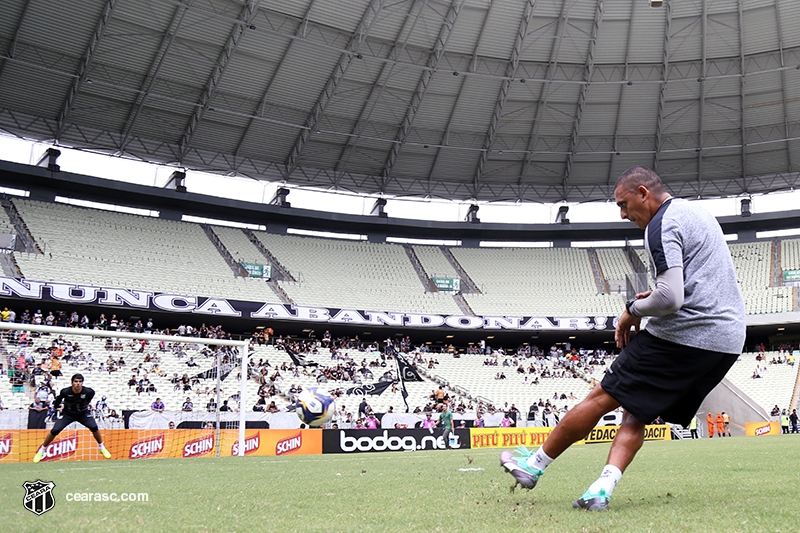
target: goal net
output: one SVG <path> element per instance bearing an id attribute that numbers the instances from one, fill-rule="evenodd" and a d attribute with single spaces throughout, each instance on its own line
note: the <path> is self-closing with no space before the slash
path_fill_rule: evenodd
<path id="1" fill-rule="evenodd" d="M 246 429 L 261 427 L 258 420 L 246 422 L 248 407 L 253 405 L 255 392 L 248 393 L 248 340 L 218 339 L 151 334 L 134 332 L 46 326 L 0 322 L 0 362 L 7 377 L 0 386 L 0 396 L 4 409 L 0 410 L 0 462 L 30 462 L 61 414 L 51 406 L 62 389 L 70 387 L 73 374 L 84 376 L 83 387 L 95 391 L 90 406 L 105 446 L 115 459 L 134 459 L 156 457 L 192 457 L 244 455 L 249 447 Z M 79 423 L 73 422 L 61 431 L 46 449 L 43 461 L 86 460 L 104 459 L 92 433 Z"/>

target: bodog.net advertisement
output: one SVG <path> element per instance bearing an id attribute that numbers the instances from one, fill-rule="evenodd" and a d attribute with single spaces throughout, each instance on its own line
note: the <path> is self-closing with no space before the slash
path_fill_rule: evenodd
<path id="1" fill-rule="evenodd" d="M 433 431 L 425 429 L 362 429 L 356 430 L 343 429 L 339 430 L 324 430 L 322 437 L 322 453 L 350 453 L 396 451 L 413 451 L 455 449 L 468 449 L 470 445 L 470 429 L 456 429 L 454 442 L 451 446 L 447 446 L 442 435 L 442 430 L 438 429 Z"/>
<path id="2" fill-rule="evenodd" d="M 104 443 L 115 459 L 176 458 L 215 457 L 219 446 L 220 457 L 238 455 L 238 429 L 221 430 L 218 437 L 215 430 L 103 430 Z M 245 430 L 245 455 L 277 456 L 318 454 L 322 453 L 322 430 Z M 102 460 L 97 444 L 88 430 L 63 431 L 46 449 L 44 461 Z M 30 462 L 44 439 L 47 430 L 11 430 L 0 433 L 0 462 Z"/>

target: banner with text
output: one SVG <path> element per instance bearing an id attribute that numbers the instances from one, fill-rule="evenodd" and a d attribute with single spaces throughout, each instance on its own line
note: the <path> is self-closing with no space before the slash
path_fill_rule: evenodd
<path id="1" fill-rule="evenodd" d="M 444 315 L 395 311 L 375 311 L 302 306 L 277 303 L 231 300 L 227 299 L 104 287 L 58 282 L 47 282 L 0 277 L 0 297 L 16 298 L 35 301 L 97 305 L 112 308 L 136 309 L 209 316 L 234 317 L 305 323 L 336 324 L 356 326 L 382 326 L 432 329 L 437 328 L 449 328 L 465 330 L 573 331 L 606 330 L 611 331 L 615 329 L 618 317 L 605 316 L 583 317 L 549 317 Z"/>
<path id="2" fill-rule="evenodd" d="M 520 428 L 471 428 L 470 433 L 470 445 L 472 449 L 493 448 L 506 448 L 519 446 L 534 447 L 540 446 L 546 441 L 553 429 L 549 427 L 522 427 Z M 577 444 L 611 442 L 616 435 L 619 426 L 598 426 L 592 430 L 586 438 L 575 443 Z M 647 425 L 645 431 L 645 440 L 671 440 L 671 433 L 668 425 Z"/>
<path id="3" fill-rule="evenodd" d="M 432 278 L 435 286 L 440 291 L 450 291 L 457 292 L 461 290 L 461 278 L 452 279 L 454 278 Z"/>
<path id="4" fill-rule="evenodd" d="M 243 262 L 239 264 L 247 271 L 249 277 L 253 277 L 269 279 L 271 278 L 271 265 L 267 265 L 247 263 Z"/>
<path id="5" fill-rule="evenodd" d="M 235 429 L 220 430 L 218 437 L 215 430 L 180 430 L 103 430 L 105 445 L 115 459 L 174 458 L 215 457 L 219 437 L 219 449 L 221 457 L 238 455 L 239 441 L 239 431 Z M 302 430 L 277 429 L 273 430 L 245 430 L 245 455 L 272 456 L 322 454 L 322 430 L 312 429 Z M 63 431 L 46 449 L 43 461 L 103 460 L 92 434 L 86 430 Z M 47 430 L 12 430 L 0 432 L 0 463 L 11 462 L 30 462 L 44 439 Z"/>
<path id="6" fill-rule="evenodd" d="M 442 450 L 449 448 L 460 449 L 470 449 L 470 429 L 455 429 L 455 443 L 451 446 L 447 446 L 443 438 L 441 429 L 430 430 L 426 429 L 370 429 L 366 430 L 324 430 L 322 438 L 322 453 L 349 453 L 395 451 Z"/>
<path id="7" fill-rule="evenodd" d="M 783 272 L 783 280 L 786 281 L 800 281 L 800 270 L 787 270 Z"/>
<path id="8" fill-rule="evenodd" d="M 746 422 L 745 424 L 746 436 L 754 436 L 777 435 L 781 434 L 781 429 L 779 421 L 773 421 L 771 422 Z"/>

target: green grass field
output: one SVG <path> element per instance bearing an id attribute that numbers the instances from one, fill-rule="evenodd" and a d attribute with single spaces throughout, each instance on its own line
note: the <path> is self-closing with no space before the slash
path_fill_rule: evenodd
<path id="1" fill-rule="evenodd" d="M 0 529 L 7 531 L 112 531 L 116 532 L 177 531 L 299 531 L 353 532 L 358 531 L 642 532 L 649 531 L 701 532 L 795 532 L 800 530 L 800 509 L 797 504 L 799 435 L 753 438 L 734 438 L 675 442 L 663 441 L 647 442 L 613 494 L 610 513 L 589 513 L 571 508 L 572 503 L 601 472 L 609 446 L 605 444 L 573 446 L 551 466 L 534 491 L 510 490 L 512 479 L 499 465 L 499 450 L 372 453 L 344 455 L 230 458 L 16 464 L 0 465 Z M 55 482 L 56 507 L 40 517 L 23 508 L 24 482 L 39 479 Z M 148 493 L 148 503 L 68 502 L 64 495 L 77 492 L 105 493 Z"/>

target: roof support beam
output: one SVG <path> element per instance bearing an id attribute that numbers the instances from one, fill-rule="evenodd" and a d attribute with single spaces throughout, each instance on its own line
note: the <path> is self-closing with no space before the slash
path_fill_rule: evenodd
<path id="1" fill-rule="evenodd" d="M 8 63 L 15 57 L 16 51 L 16 47 L 21 30 L 23 22 L 25 19 L 28 9 L 31 4 L 31 0 L 26 0 L 20 15 L 12 38 L 7 49 L 2 57 L 3 61 L 0 64 L 0 79 L 2 79 L 3 70 Z"/>
<path id="2" fill-rule="evenodd" d="M 363 15 L 356 29 L 350 39 L 344 53 L 342 53 L 339 60 L 314 106 L 298 136 L 292 148 L 286 163 L 285 177 L 288 178 L 295 170 L 305 147 L 312 133 L 316 131 L 317 125 L 348 69 L 353 59 L 356 55 L 361 45 L 366 39 L 372 25 L 377 19 L 378 14 L 383 6 L 384 0 L 372 0 Z"/>
<path id="3" fill-rule="evenodd" d="M 430 192 L 431 186 L 439 157 L 442 151 L 442 146 L 447 146 L 449 141 L 449 132 L 458 107 L 458 99 L 456 98 L 451 109 L 443 134 L 440 144 L 436 149 L 436 153 L 427 178 L 427 187 Z M 492 9 L 494 2 L 490 1 L 485 13 L 478 36 L 473 49 L 472 58 L 468 72 L 473 72 L 477 69 L 478 56 L 478 52 Z M 462 76 L 457 96 L 461 94 L 469 76 Z"/>
<path id="4" fill-rule="evenodd" d="M 698 81 L 700 83 L 699 92 L 699 111 L 698 132 L 697 161 L 697 178 L 698 196 L 702 188 L 703 170 L 703 157 L 704 139 L 705 133 L 704 129 L 705 103 L 705 80 L 707 73 L 707 49 L 708 27 L 708 11 L 707 0 L 702 0 L 701 31 L 701 72 Z"/>
<path id="5" fill-rule="evenodd" d="M 72 84 L 64 101 L 58 118 L 55 139 L 56 143 L 58 143 L 62 135 L 77 94 L 86 78 L 88 71 L 99 42 L 105 32 L 107 24 L 111 17 L 117 0 L 108 0 L 96 27 L 82 60 Z"/>
<path id="6" fill-rule="evenodd" d="M 486 163 L 492 148 L 498 125 L 502 116 L 502 112 L 508 96 L 512 81 L 515 79 L 523 44 L 528 31 L 528 27 L 532 16 L 536 0 L 528 0 L 525 6 L 523 15 L 520 21 L 511 56 L 507 66 L 505 76 L 502 81 L 488 129 L 485 135 L 472 183 L 472 194 L 477 200 Z"/>
<path id="7" fill-rule="evenodd" d="M 781 78 L 782 103 L 783 107 L 784 131 L 784 138 L 787 139 L 786 145 L 787 167 L 789 173 L 793 172 L 791 152 L 791 146 L 788 140 L 790 138 L 789 131 L 789 113 L 787 100 L 786 71 L 782 70 L 780 74 Z M 782 24 L 781 20 L 780 5 L 777 1 L 775 4 L 775 11 L 780 63 L 781 67 L 786 67 L 784 53 Z"/>
<path id="8" fill-rule="evenodd" d="M 257 7 L 260 0 L 248 0 L 240 12 L 238 19 L 239 23 L 234 25 L 218 58 L 217 63 L 207 81 L 200 99 L 196 105 L 179 143 L 179 156 L 178 161 L 182 163 L 188 152 L 194 135 L 217 90 L 218 85 L 245 32 L 248 31 L 256 12 Z"/>
<path id="9" fill-rule="evenodd" d="M 556 35 L 552 45 L 545 79 L 542 83 L 539 99 L 536 108 L 535 116 L 531 128 L 531 132 L 526 151 L 526 156 L 522 164 L 520 183 L 524 182 L 528 176 L 532 163 L 534 151 L 538 141 L 539 135 L 539 129 L 544 116 L 544 112 L 547 107 L 551 84 L 558 66 L 558 58 L 563 40 L 565 30 L 568 24 L 570 2 L 564 2 L 560 13 Z"/>
<path id="10" fill-rule="evenodd" d="M 420 19 L 421 10 L 426 6 L 413 2 L 407 2 L 408 10 L 403 23 L 398 32 L 398 36 L 387 57 L 393 61 L 383 62 L 379 71 L 359 112 L 349 135 L 345 140 L 340 151 L 334 171 L 334 188 L 338 188 L 340 180 L 346 174 L 350 158 L 355 152 L 364 130 L 369 127 L 371 116 L 376 107 L 377 103 L 381 101 L 383 93 L 398 64 L 396 60 L 401 57 L 408 44 L 408 40 L 400 41 L 402 35 L 411 35 Z M 416 8 L 417 16 L 413 15 Z"/>
<path id="11" fill-rule="evenodd" d="M 164 58 L 169 50 L 173 40 L 179 30 L 188 7 L 186 4 L 178 4 L 168 27 L 162 39 L 158 50 L 152 60 L 147 74 L 141 85 L 122 130 L 119 149 L 123 153 L 131 140 L 131 131 L 144 106 L 150 91 L 157 77 L 163 62 Z"/>
<path id="12" fill-rule="evenodd" d="M 418 83 L 396 135 L 388 156 L 381 173 L 381 192 L 384 191 L 400 152 L 407 139 L 415 118 L 431 80 L 446 47 L 449 36 L 465 0 L 453 0 L 438 34 L 432 51 Z"/>
<path id="13" fill-rule="evenodd" d="M 618 138 L 618 134 L 619 130 L 621 113 L 623 105 L 626 87 L 631 84 L 630 78 L 629 63 L 631 43 L 631 37 L 633 32 L 634 22 L 633 18 L 635 2 L 631 2 L 631 6 L 626 43 L 626 48 L 624 64 L 624 79 L 629 82 L 620 86 L 620 94 L 615 121 L 612 145 L 613 152 L 610 156 L 609 165 L 609 172 L 607 176 L 606 184 L 609 186 L 612 184 L 612 180 L 616 180 L 616 176 L 612 176 L 614 167 L 613 162 L 616 154 L 619 153 Z"/>
<path id="14" fill-rule="evenodd" d="M 243 145 L 252 127 L 256 122 L 259 117 L 263 116 L 265 108 L 268 102 L 268 95 L 273 83 L 276 79 L 288 56 L 295 39 L 290 39 L 286 48 L 263 92 L 260 100 L 254 111 L 249 118 L 248 122 L 241 135 L 238 142 L 233 156 L 234 164 L 237 170 L 240 163 L 239 155 Z M 308 21 L 316 1 L 311 0 L 302 19 L 295 32 L 295 36 L 301 36 L 306 32 Z"/>
<path id="15" fill-rule="evenodd" d="M 574 159 L 574 155 L 578 144 L 582 114 L 585 108 L 587 95 L 592 79 L 594 68 L 594 59 L 599 31 L 603 16 L 604 11 L 603 0 L 598 0 L 596 7 L 595 16 L 593 22 L 586 67 L 586 83 L 581 85 L 579 95 L 578 104 L 573 122 L 567 158 L 562 185 L 564 200 L 568 195 L 569 180 Z"/>
<path id="16" fill-rule="evenodd" d="M 741 70 L 740 88 L 741 142 L 741 164 L 742 190 L 746 192 L 748 190 L 747 181 L 747 148 L 746 125 L 746 71 L 745 58 L 744 35 L 745 28 L 744 28 L 742 0 L 738 0 L 739 41 Z"/>
<path id="17" fill-rule="evenodd" d="M 655 136 L 656 140 L 654 150 L 653 170 L 657 173 L 659 172 L 659 166 L 660 154 L 662 146 L 663 130 L 663 125 L 665 113 L 667 84 L 669 77 L 669 51 L 671 35 L 672 14 L 671 5 L 671 0 L 667 0 L 664 7 L 666 20 L 662 60 L 662 80 L 659 92 L 659 97 L 656 128 Z"/>

